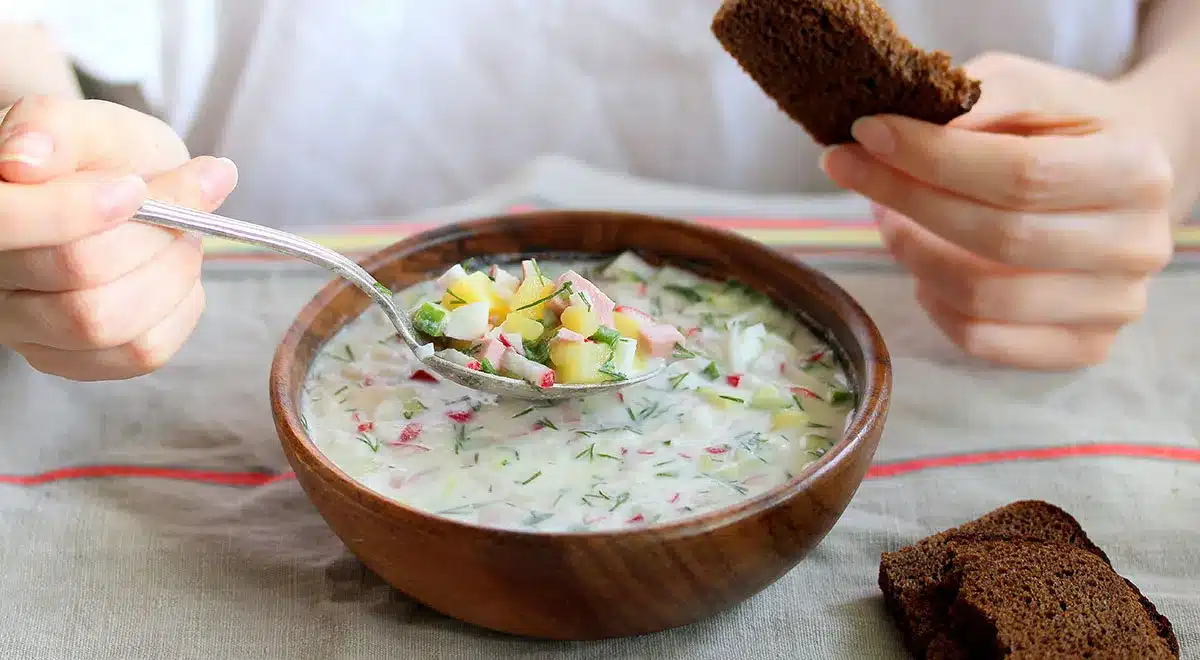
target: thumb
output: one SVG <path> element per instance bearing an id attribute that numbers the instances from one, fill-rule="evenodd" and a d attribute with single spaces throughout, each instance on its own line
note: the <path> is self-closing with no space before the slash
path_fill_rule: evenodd
<path id="1" fill-rule="evenodd" d="M 235 164 L 230 159 L 203 156 L 195 158 L 176 168 L 148 180 L 148 196 L 157 200 L 207 212 L 214 210 L 221 205 L 236 186 L 238 179 L 238 172 Z"/>
<path id="2" fill-rule="evenodd" d="M 967 130 L 1028 136 L 1053 134 L 1057 135 L 1088 134 L 1099 130 L 1100 120 L 1092 114 L 1079 111 L 1079 74 L 1064 71 L 1044 63 L 1008 54 L 986 54 L 969 61 L 963 66 L 969 76 L 981 81 L 981 98 L 970 111 L 950 122 L 950 126 Z"/>

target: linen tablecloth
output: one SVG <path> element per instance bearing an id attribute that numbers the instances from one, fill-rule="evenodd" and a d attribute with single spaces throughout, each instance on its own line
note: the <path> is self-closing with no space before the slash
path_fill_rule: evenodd
<path id="1" fill-rule="evenodd" d="M 327 280 L 323 272 L 212 241 L 205 274 L 209 309 L 195 336 L 172 364 L 156 375 L 120 383 L 76 384 L 35 373 L 17 356 L 0 352 L 0 657 L 41 659 L 258 658 L 668 658 L 721 659 L 906 657 L 882 609 L 876 579 L 879 554 L 1017 499 L 1038 497 L 1061 505 L 1079 518 L 1092 537 L 1175 624 L 1187 658 L 1200 658 L 1200 386 L 1194 372 L 1200 360 L 1199 232 L 1187 227 L 1179 232 L 1180 257 L 1155 283 L 1148 315 L 1125 332 L 1108 363 L 1085 372 L 1047 375 L 995 369 L 964 358 L 937 333 L 912 300 L 912 284 L 882 253 L 861 201 L 852 197 L 756 199 L 640 183 L 549 158 L 479 199 L 403 222 L 317 236 L 340 249 L 362 254 L 428 224 L 521 206 L 619 208 L 686 216 L 753 235 L 825 270 L 862 302 L 884 332 L 895 364 L 895 395 L 876 465 L 839 523 L 812 555 L 778 583 L 739 607 L 694 626 L 641 638 L 595 643 L 542 643 L 483 632 L 428 611 L 382 584 L 351 557 L 304 498 L 279 448 L 268 409 L 266 379 L 274 346 L 295 313 Z"/>

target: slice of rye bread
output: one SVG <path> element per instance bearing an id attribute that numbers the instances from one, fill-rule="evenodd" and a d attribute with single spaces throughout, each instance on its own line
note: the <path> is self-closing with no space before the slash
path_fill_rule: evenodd
<path id="1" fill-rule="evenodd" d="M 981 84 L 953 66 L 947 53 L 921 51 L 899 32 L 888 14 L 873 0 L 726 0 L 713 19 L 712 31 L 727 52 L 779 107 L 823 146 L 851 142 L 850 126 L 861 117 L 879 114 L 899 114 L 941 125 L 969 111 L 981 96 Z"/>
<path id="2" fill-rule="evenodd" d="M 1095 554 L 1067 544 L 1034 541 L 950 541 L 952 571 L 957 593 L 949 612 L 953 636 L 960 650 L 950 648 L 944 657 L 1048 659 L 1066 658 L 1168 660 L 1179 658 L 1179 645 L 1169 626 L 1132 583 L 1118 575 L 1108 563 Z"/>
<path id="3" fill-rule="evenodd" d="M 925 657 L 926 650 L 948 631 L 947 613 L 954 593 L 946 584 L 950 557 L 948 543 L 952 538 L 968 535 L 975 538 L 1000 540 L 1024 538 L 1061 542 L 1075 545 L 1098 555 L 1108 562 L 1104 552 L 1092 543 L 1076 520 L 1058 507 L 1039 501 L 1018 501 L 1005 506 L 959 527 L 950 529 L 893 552 L 883 554 L 880 567 L 879 582 L 886 605 L 909 649 L 916 657 Z"/>
<path id="4" fill-rule="evenodd" d="M 932 536 L 894 552 L 884 553 L 880 567 L 879 584 L 884 596 L 885 604 L 911 653 L 917 658 L 970 658 L 951 636 L 949 611 L 956 597 L 951 543 L 1002 541 L 1050 542 L 1072 546 L 1095 556 L 1106 565 L 1111 565 L 1104 552 L 1090 540 L 1078 522 L 1063 510 L 1046 502 L 1029 500 L 1014 502 L 963 525 Z M 1146 612 L 1163 633 L 1163 639 L 1174 640 L 1169 622 L 1143 597 L 1142 604 Z"/>

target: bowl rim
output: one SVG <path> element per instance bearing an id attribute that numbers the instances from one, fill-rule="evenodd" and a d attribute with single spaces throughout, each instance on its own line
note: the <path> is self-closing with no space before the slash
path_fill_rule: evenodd
<path id="1" fill-rule="evenodd" d="M 301 401 L 292 397 L 286 386 L 291 362 L 297 360 L 298 346 L 316 318 L 343 291 L 357 288 L 346 280 L 335 278 L 325 284 L 297 313 L 276 347 L 269 373 L 269 399 L 279 438 L 286 454 L 292 454 L 347 499 L 381 514 L 388 509 L 417 517 L 426 525 L 441 525 L 458 533 L 509 539 L 585 539 L 625 537 L 650 534 L 659 539 L 700 535 L 770 510 L 805 492 L 815 481 L 849 461 L 877 425 L 883 424 L 890 402 L 892 383 L 891 359 L 881 332 L 856 299 L 824 273 L 763 243 L 725 229 L 711 227 L 683 219 L 633 212 L 584 209 L 565 209 L 501 213 L 441 224 L 406 236 L 356 261 L 371 274 L 395 261 L 398 253 L 411 252 L 479 233 L 475 229 L 501 222 L 537 222 L 552 218 L 573 217 L 578 220 L 615 219 L 653 223 L 673 230 L 691 232 L 711 240 L 739 243 L 802 272 L 817 290 L 823 292 L 862 349 L 864 368 L 856 377 L 864 388 L 839 442 L 789 481 L 757 495 L 714 510 L 650 525 L 586 531 L 542 531 L 484 526 L 434 514 L 385 496 L 353 478 L 327 457 L 306 432 L 299 413 Z M 834 349 L 845 363 L 845 349 L 800 310 L 788 310 Z M 544 251 L 550 253 L 589 254 L 587 250 Z M 351 320 L 343 321 L 339 331 Z"/>

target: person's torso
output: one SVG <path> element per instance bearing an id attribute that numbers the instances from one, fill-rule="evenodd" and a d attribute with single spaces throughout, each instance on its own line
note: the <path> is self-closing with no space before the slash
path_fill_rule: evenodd
<path id="1" fill-rule="evenodd" d="M 669 181 L 763 193 L 829 190 L 816 165 L 818 149 L 745 75 L 711 35 L 710 22 L 721 0 L 479 0 L 330 3 L 320 0 L 162 0 L 164 49 L 154 97 L 194 151 L 229 156 L 241 167 L 240 185 L 225 209 L 270 224 L 307 224 L 392 215 L 457 201 L 507 178 L 540 154 L 561 154 L 598 167 Z M 901 28 L 919 46 L 948 51 L 958 63 L 986 51 L 1009 51 L 1109 77 L 1126 68 L 1136 37 L 1139 0 L 972 0 L 883 0 Z"/>

